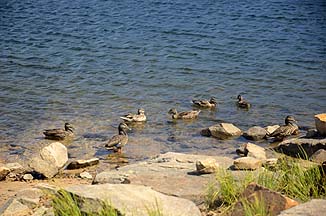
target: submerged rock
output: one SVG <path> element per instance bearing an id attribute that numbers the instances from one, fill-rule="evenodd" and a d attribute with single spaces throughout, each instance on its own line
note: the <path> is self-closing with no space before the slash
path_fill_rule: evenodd
<path id="1" fill-rule="evenodd" d="M 164 215 L 197 216 L 201 216 L 201 213 L 195 204 L 188 200 L 166 195 L 153 190 L 149 187 L 140 185 L 120 184 L 104 184 L 102 185 L 77 185 L 65 188 L 68 192 L 73 194 L 80 198 L 81 202 L 83 202 L 82 207 L 82 211 L 88 211 L 97 212 L 101 207 L 103 202 L 106 202 L 120 213 L 120 214 L 128 216 L 140 216 L 147 215 L 149 210 L 158 210 Z"/>
<path id="2" fill-rule="evenodd" d="M 203 129 L 201 132 L 202 135 L 210 135 L 216 138 L 224 140 L 225 139 L 229 139 L 236 138 L 242 135 L 242 131 L 231 123 L 219 123 L 221 124 L 214 125 L 210 127 L 207 129 Z"/>
<path id="3" fill-rule="evenodd" d="M 267 133 L 267 132 L 264 128 L 257 126 L 255 126 L 248 129 L 248 130 L 244 132 L 243 136 L 247 139 L 251 140 L 255 140 L 255 141 L 264 139 Z"/>

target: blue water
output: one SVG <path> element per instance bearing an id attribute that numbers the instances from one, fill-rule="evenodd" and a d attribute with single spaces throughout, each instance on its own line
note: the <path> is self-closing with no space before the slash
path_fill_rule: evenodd
<path id="1" fill-rule="evenodd" d="M 69 146 L 71 157 L 104 156 L 107 152 L 103 151 L 104 141 L 117 132 L 116 128 L 120 121 L 119 116 L 144 107 L 148 116 L 148 123 L 133 130 L 130 135 L 130 141 L 125 150 L 128 157 L 136 159 L 144 158 L 156 153 L 170 151 L 217 154 L 231 154 L 243 140 L 223 141 L 199 136 L 199 130 L 221 121 L 231 122 L 244 130 L 254 125 L 282 124 L 286 115 L 291 114 L 298 120 L 299 125 L 314 127 L 314 114 L 326 112 L 326 2 L 321 0 L 279 0 L 235 1 L 231 0 L 217 1 L 208 0 L 196 1 L 179 0 L 171 1 L 131 1 L 77 0 L 73 1 L 53 0 L 28 0 L 24 1 L 0 0 L 0 158 L 17 157 L 27 151 L 32 151 L 37 142 L 41 141 L 43 128 L 61 127 L 65 121 L 73 122 L 77 131 L 77 139 Z M 203 111 L 197 121 L 171 123 L 167 111 L 174 106 L 180 111 L 192 109 L 190 101 L 195 98 L 209 98 L 214 95 L 219 102 L 217 112 Z M 250 111 L 238 110 L 235 105 L 236 96 L 240 93 L 254 105 Z"/>

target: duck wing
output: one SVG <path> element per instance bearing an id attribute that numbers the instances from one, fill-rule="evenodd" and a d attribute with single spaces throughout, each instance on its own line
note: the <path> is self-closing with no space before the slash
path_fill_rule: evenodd
<path id="1" fill-rule="evenodd" d="M 105 146 L 105 147 L 110 149 L 114 147 L 121 147 L 125 145 L 128 141 L 128 136 L 120 134 L 118 135 L 116 135 L 111 138 Z"/>
<path id="2" fill-rule="evenodd" d="M 196 111 L 197 110 L 191 110 L 193 111 L 188 111 L 182 112 L 178 114 L 179 118 L 188 119 L 194 118 L 198 116 L 198 115 L 201 111 L 200 110 Z"/>
<path id="3" fill-rule="evenodd" d="M 285 125 L 283 126 L 282 126 L 275 130 L 273 133 L 269 134 L 270 137 L 275 137 L 279 139 L 283 138 L 287 136 L 290 136 L 298 131 L 298 127 L 293 126 L 289 125 Z"/>
<path id="4" fill-rule="evenodd" d="M 209 101 L 207 100 L 193 100 L 193 102 L 192 100 L 193 104 L 201 107 L 210 107 L 211 105 Z"/>
<path id="5" fill-rule="evenodd" d="M 44 136 L 45 134 L 45 138 L 50 139 L 61 140 L 65 138 L 66 136 L 67 135 L 65 130 L 61 129 L 48 129 L 44 131 L 43 132 Z"/>

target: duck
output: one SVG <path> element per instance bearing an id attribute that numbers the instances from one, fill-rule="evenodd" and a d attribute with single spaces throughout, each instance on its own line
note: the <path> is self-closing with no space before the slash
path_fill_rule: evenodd
<path id="1" fill-rule="evenodd" d="M 139 109 L 138 110 L 137 114 L 130 114 L 130 113 L 124 116 L 120 117 L 122 119 L 126 122 L 145 122 L 147 118 L 146 119 L 145 110 L 141 108 Z"/>
<path id="2" fill-rule="evenodd" d="M 186 111 L 178 113 L 176 109 L 175 108 L 171 108 L 173 109 L 170 109 L 168 113 L 172 115 L 172 119 L 192 119 L 197 118 L 200 112 L 201 112 L 200 110 L 196 110 Z"/>
<path id="3" fill-rule="evenodd" d="M 65 123 L 64 125 L 64 129 L 60 128 L 54 129 L 47 129 L 43 131 L 44 136 L 45 134 L 45 139 L 56 140 L 61 140 L 70 139 L 74 137 L 74 127 L 69 123 Z"/>
<path id="4" fill-rule="evenodd" d="M 276 141 L 282 141 L 285 137 L 298 134 L 299 132 L 299 128 L 297 124 L 296 123 L 296 119 L 295 121 L 294 117 L 289 115 L 290 116 L 286 116 L 285 121 L 285 125 L 281 126 L 275 130 L 275 131 L 270 134 L 267 135 L 270 137 L 274 137 Z"/>
<path id="5" fill-rule="evenodd" d="M 192 103 L 197 106 L 199 107 L 206 108 L 215 108 L 217 106 L 217 102 L 215 98 L 213 97 L 211 97 L 210 100 L 192 100 Z"/>
<path id="6" fill-rule="evenodd" d="M 111 137 L 109 141 L 106 143 L 105 148 L 108 150 L 112 150 L 115 152 L 122 153 L 122 147 L 123 147 L 127 144 L 128 140 L 127 130 L 131 130 L 126 123 L 120 123 L 118 127 L 118 134 Z"/>
<path id="7" fill-rule="evenodd" d="M 238 100 L 237 104 L 239 108 L 244 108 L 248 109 L 252 106 L 251 105 L 249 102 L 245 101 L 241 95 L 238 95 L 237 100 L 238 98 Z"/>

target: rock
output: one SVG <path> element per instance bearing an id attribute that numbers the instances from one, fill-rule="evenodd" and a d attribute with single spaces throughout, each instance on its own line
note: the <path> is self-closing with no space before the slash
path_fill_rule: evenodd
<path id="1" fill-rule="evenodd" d="M 60 168 L 64 166 L 68 160 L 68 154 L 67 149 L 62 143 L 58 142 L 55 142 L 41 149 L 40 154 L 42 159 L 45 160 L 52 162 L 56 167 Z"/>
<path id="2" fill-rule="evenodd" d="M 277 125 L 271 125 L 273 126 L 268 126 L 264 128 L 267 132 L 267 134 L 271 134 L 272 133 L 281 126 Z"/>
<path id="3" fill-rule="evenodd" d="M 257 158 L 257 159 L 266 160 L 267 157 L 266 156 L 265 148 L 259 146 L 251 143 L 246 143 L 242 145 L 241 146 L 240 148 L 236 150 L 236 153 L 241 156 Z"/>
<path id="4" fill-rule="evenodd" d="M 286 140 L 278 144 L 274 149 L 275 150 L 290 156 L 297 157 L 299 156 L 303 158 L 307 158 L 311 157 L 314 153 L 320 149 L 322 149 L 326 150 L 326 139 L 308 139 L 304 138 L 296 139 L 298 138 L 294 138 L 292 139 Z"/>
<path id="5" fill-rule="evenodd" d="M 214 125 L 208 128 L 209 131 L 211 135 L 212 136 L 216 138 L 224 140 L 225 139 L 229 139 L 238 137 L 242 135 L 242 131 L 231 123 L 219 123 L 221 124 Z M 202 134 L 208 129 L 203 129 L 201 133 Z"/>
<path id="6" fill-rule="evenodd" d="M 84 168 L 90 166 L 97 165 L 99 162 L 99 158 L 91 158 L 93 159 L 85 160 L 80 160 L 72 161 L 67 167 L 67 169 L 77 169 Z"/>
<path id="7" fill-rule="evenodd" d="M 0 181 L 4 180 L 5 178 L 6 180 L 6 177 L 9 173 L 10 171 L 11 170 L 6 167 L 0 167 Z"/>
<path id="8" fill-rule="evenodd" d="M 267 132 L 264 128 L 257 126 L 255 126 L 250 128 L 245 132 L 244 132 L 243 136 L 248 139 L 253 140 L 261 140 L 265 138 Z"/>
<path id="9" fill-rule="evenodd" d="M 123 180 L 123 183 L 129 183 L 150 186 L 155 190 L 168 195 L 189 199 L 199 204 L 203 202 L 204 198 L 203 192 L 206 188 L 209 182 L 214 180 L 214 174 L 202 175 L 197 175 L 194 171 L 196 161 L 200 161 L 212 158 L 216 160 L 216 161 L 222 169 L 226 169 L 232 165 L 233 159 L 226 157 L 217 156 L 197 155 L 187 154 L 168 152 L 151 159 L 133 164 L 131 164 L 121 167 L 117 170 L 110 170 L 97 174 L 94 180 L 94 184 L 99 184 L 115 182 L 119 183 Z"/>
<path id="10" fill-rule="evenodd" d="M 198 174 L 206 174 L 215 173 L 219 167 L 219 166 L 215 159 L 211 158 L 210 159 L 200 160 L 196 161 L 196 170 Z"/>
<path id="11" fill-rule="evenodd" d="M 320 149 L 314 153 L 310 158 L 313 162 L 321 163 L 326 162 L 326 150 L 322 149 Z"/>
<path id="12" fill-rule="evenodd" d="M 0 209 L 0 215 L 3 216 L 13 216 L 13 215 L 17 216 L 30 215 L 31 211 L 31 209 L 27 206 L 23 204 L 16 199 L 9 199 Z"/>
<path id="13" fill-rule="evenodd" d="M 268 160 L 267 158 L 265 162 L 264 160 L 263 166 L 266 167 L 271 168 L 275 168 L 277 164 L 278 160 L 278 158 L 268 158 Z"/>
<path id="14" fill-rule="evenodd" d="M 282 211 L 291 208 L 300 204 L 296 201 L 282 195 L 282 194 L 272 191 L 269 189 L 259 185 L 255 183 L 250 183 L 247 187 L 242 194 L 241 197 L 243 199 L 250 203 L 255 203 L 257 199 L 263 202 L 265 206 L 268 211 L 268 215 L 275 216 L 273 215 L 277 215 Z M 235 206 L 231 214 L 231 216 L 240 216 L 245 215 L 244 212 L 243 202 L 239 201 L 235 204 Z"/>
<path id="15" fill-rule="evenodd" d="M 19 191 L 15 196 L 18 201 L 23 204 L 27 206 L 32 209 L 36 207 L 39 203 L 41 198 L 44 194 L 43 194 L 42 190 L 35 188 L 29 188 L 31 189 L 27 189 Z"/>
<path id="16" fill-rule="evenodd" d="M 306 134 L 305 137 L 306 138 L 315 138 L 319 136 L 319 134 L 317 130 L 315 129 L 309 129 Z"/>
<path id="17" fill-rule="evenodd" d="M 200 211 L 194 203 L 188 200 L 171 196 L 168 196 L 153 190 L 149 187 L 140 185 L 120 184 L 105 184 L 101 185 L 75 185 L 64 189 L 80 198 L 83 203 L 82 206 L 82 211 L 88 211 L 97 212 L 103 202 L 109 202 L 109 204 L 123 215 L 130 216 L 130 215 L 137 216 L 148 215 L 148 209 L 153 210 L 157 209 L 164 215 L 197 216 L 201 216 Z"/>
<path id="18" fill-rule="evenodd" d="M 289 209 L 283 211 L 277 216 L 324 216 L 326 211 L 326 200 L 324 199 L 313 199 L 305 203 L 301 204 Z"/>
<path id="19" fill-rule="evenodd" d="M 83 179 L 93 179 L 92 175 L 90 173 L 86 172 L 83 172 L 78 175 Z"/>
<path id="20" fill-rule="evenodd" d="M 5 168 L 6 166 L 10 171 L 9 175 L 7 175 L 7 180 L 21 180 L 22 176 L 26 173 L 26 169 L 20 164 L 15 162 L 16 163 L 9 163 L 5 164 Z"/>
<path id="21" fill-rule="evenodd" d="M 25 174 L 23 177 L 24 180 L 29 181 L 34 179 L 34 177 L 30 174 Z"/>
<path id="22" fill-rule="evenodd" d="M 323 114 L 319 114 L 314 116 L 315 118 L 315 122 L 316 128 L 320 135 L 325 136 L 326 136 L 326 113 L 321 113 Z"/>
<path id="23" fill-rule="evenodd" d="M 262 161 L 258 159 L 250 157 L 241 157 L 243 158 L 239 158 L 235 160 L 234 161 L 234 169 L 239 170 L 255 170 L 261 167 L 262 165 Z"/>
<path id="24" fill-rule="evenodd" d="M 42 149 L 41 148 L 40 154 L 34 157 L 30 160 L 29 165 L 34 171 L 43 175 L 47 178 L 51 178 L 57 174 L 60 168 L 62 168 L 68 160 L 68 154 L 67 149 L 64 145 L 59 142 L 54 142 L 47 146 Z"/>

